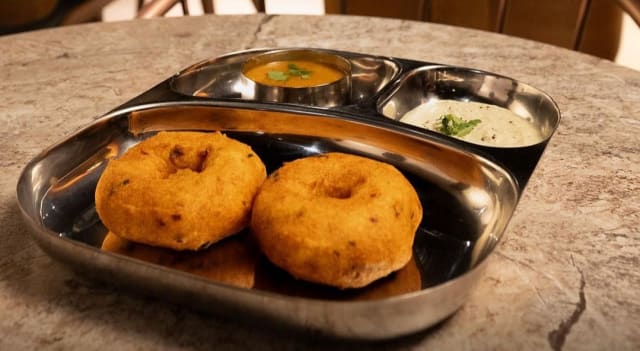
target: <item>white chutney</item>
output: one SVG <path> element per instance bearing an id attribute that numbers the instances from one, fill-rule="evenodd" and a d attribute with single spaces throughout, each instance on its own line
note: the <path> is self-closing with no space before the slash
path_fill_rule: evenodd
<path id="1" fill-rule="evenodd" d="M 452 114 L 467 121 L 477 119 L 482 121 L 475 126 L 471 132 L 461 137 L 455 135 L 451 136 L 473 143 L 491 146 L 510 147 L 530 145 L 540 142 L 543 138 L 539 129 L 528 119 L 522 117 L 502 107 L 482 103 L 451 100 L 433 100 L 416 107 L 405 114 L 400 120 L 402 122 L 435 131 L 442 125 L 442 116 Z"/>

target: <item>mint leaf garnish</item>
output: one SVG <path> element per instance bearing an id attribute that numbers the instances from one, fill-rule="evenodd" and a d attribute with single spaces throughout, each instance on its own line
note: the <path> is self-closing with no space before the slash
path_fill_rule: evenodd
<path id="1" fill-rule="evenodd" d="M 470 133 L 482 120 L 476 119 L 467 121 L 459 117 L 452 114 L 447 114 L 442 116 L 441 117 L 441 126 L 437 126 L 437 130 L 442 133 L 451 136 L 455 136 L 462 137 Z"/>
<path id="2" fill-rule="evenodd" d="M 276 81 L 285 81 L 294 76 L 300 77 L 302 79 L 308 79 L 312 73 L 311 71 L 298 67 L 295 63 L 288 63 L 288 69 L 286 72 L 280 71 L 269 71 L 267 74 L 269 79 Z"/>
<path id="3" fill-rule="evenodd" d="M 297 76 L 302 78 L 303 79 L 308 79 L 310 75 L 312 72 L 308 70 L 300 68 L 295 64 L 291 63 L 287 65 L 289 69 L 288 74 L 292 76 Z"/>
<path id="4" fill-rule="evenodd" d="M 277 81 L 285 81 L 290 77 L 285 72 L 279 71 L 269 71 L 267 74 L 269 79 Z"/>

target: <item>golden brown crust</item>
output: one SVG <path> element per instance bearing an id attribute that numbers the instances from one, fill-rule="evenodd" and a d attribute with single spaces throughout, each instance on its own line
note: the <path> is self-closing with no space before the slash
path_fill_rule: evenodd
<path id="1" fill-rule="evenodd" d="M 422 208 L 416 192 L 406 178 L 393 166 L 366 158 L 340 153 L 329 153 L 322 155 L 301 159 L 286 164 L 270 176 L 263 185 L 255 200 L 251 222 L 251 228 L 262 250 L 270 261 L 300 279 L 345 288 L 362 287 L 404 266 L 411 259 L 414 234 L 422 218 Z"/>
<path id="2" fill-rule="evenodd" d="M 180 250 L 196 250 L 211 244 L 240 231 L 248 224 L 253 198 L 266 176 L 265 166 L 249 146 L 218 133 L 180 132 L 161 132 L 129 149 L 121 158 L 110 161 L 97 184 L 96 193 L 96 209 L 105 226 L 125 239 L 154 246 L 159 246 Z"/>

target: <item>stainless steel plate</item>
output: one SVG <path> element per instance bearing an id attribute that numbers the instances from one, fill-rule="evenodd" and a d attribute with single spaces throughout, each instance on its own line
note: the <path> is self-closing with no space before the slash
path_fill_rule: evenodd
<path id="1" fill-rule="evenodd" d="M 397 122 L 376 112 L 382 97 L 395 89 L 402 74 L 426 63 L 348 53 L 340 53 L 363 62 L 379 62 L 386 76 L 372 79 L 364 97 L 349 105 L 331 109 L 243 100 L 237 97 L 216 97 L 219 90 L 194 89 L 201 83 L 218 80 L 205 62 L 176 75 L 40 154 L 25 167 L 17 187 L 19 205 L 33 237 L 45 251 L 61 261 L 94 277 L 143 291 L 202 310 L 225 314 L 270 326 L 284 326 L 339 337 L 374 340 L 401 336 L 424 329 L 447 317 L 462 305 L 474 282 L 479 278 L 486 259 L 502 236 L 528 178 L 546 144 L 504 152 L 479 148 Z M 165 252 L 152 254 L 163 259 L 150 259 L 126 251 L 108 252 L 99 248 L 107 232 L 97 217 L 94 204 L 95 185 L 109 159 L 117 157 L 141 140 L 160 130 L 178 130 L 221 131 L 252 146 L 271 172 L 287 160 L 332 151 L 354 153 L 393 164 L 407 176 L 420 196 L 424 209 L 423 220 L 416 234 L 412 264 L 403 270 L 364 289 L 343 291 L 296 281 L 264 260 L 252 246 L 249 232 L 220 245 L 240 245 L 250 259 L 243 284 L 191 273 L 180 264 L 191 258 Z M 240 61 L 255 52 L 227 56 L 222 60 L 239 69 Z M 226 64 L 207 60 L 223 76 L 230 73 Z M 533 156 L 523 163 L 512 159 L 528 154 Z M 201 96 L 194 92 L 207 90 L 213 95 Z M 196 76 L 198 71 L 205 72 L 206 79 Z M 201 264 L 208 257 L 194 259 Z"/>

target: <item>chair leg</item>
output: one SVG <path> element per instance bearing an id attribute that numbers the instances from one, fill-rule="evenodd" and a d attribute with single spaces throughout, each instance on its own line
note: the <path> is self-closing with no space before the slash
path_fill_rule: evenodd
<path id="1" fill-rule="evenodd" d="M 498 4 L 496 26 L 495 24 L 494 30 L 495 32 L 502 33 L 504 30 L 504 25 L 506 16 L 506 12 L 507 0 L 499 0 Z"/>
<path id="2" fill-rule="evenodd" d="M 189 11 L 188 7 L 187 0 L 180 0 L 184 16 L 185 15 L 189 15 Z"/>
<path id="3" fill-rule="evenodd" d="M 136 18 L 151 18 L 165 15 L 179 0 L 154 0 L 145 4 L 137 13 Z"/>
<path id="4" fill-rule="evenodd" d="M 618 0 L 618 3 L 622 8 L 636 23 L 640 28 L 640 0 Z"/>
<path id="5" fill-rule="evenodd" d="M 254 5 L 258 13 L 264 13 L 265 11 L 265 1 L 263 0 L 253 0 Z"/>
<path id="6" fill-rule="evenodd" d="M 213 14 L 214 12 L 213 0 L 202 0 L 202 4 L 203 8 L 205 14 Z"/>
<path id="7" fill-rule="evenodd" d="M 582 41 L 582 38 L 584 33 L 588 15 L 590 11 L 591 5 L 591 0 L 583 0 L 580 5 L 578 13 L 578 20 L 575 32 L 573 38 L 573 50 L 577 51 Z"/>
<path id="8" fill-rule="evenodd" d="M 82 3 L 74 8 L 73 10 L 68 12 L 64 17 L 61 22 L 62 25 L 66 25 L 82 23 L 99 20 L 101 19 L 101 12 L 104 7 L 109 4 L 113 0 L 95 0 L 93 1 L 89 1 Z"/>

